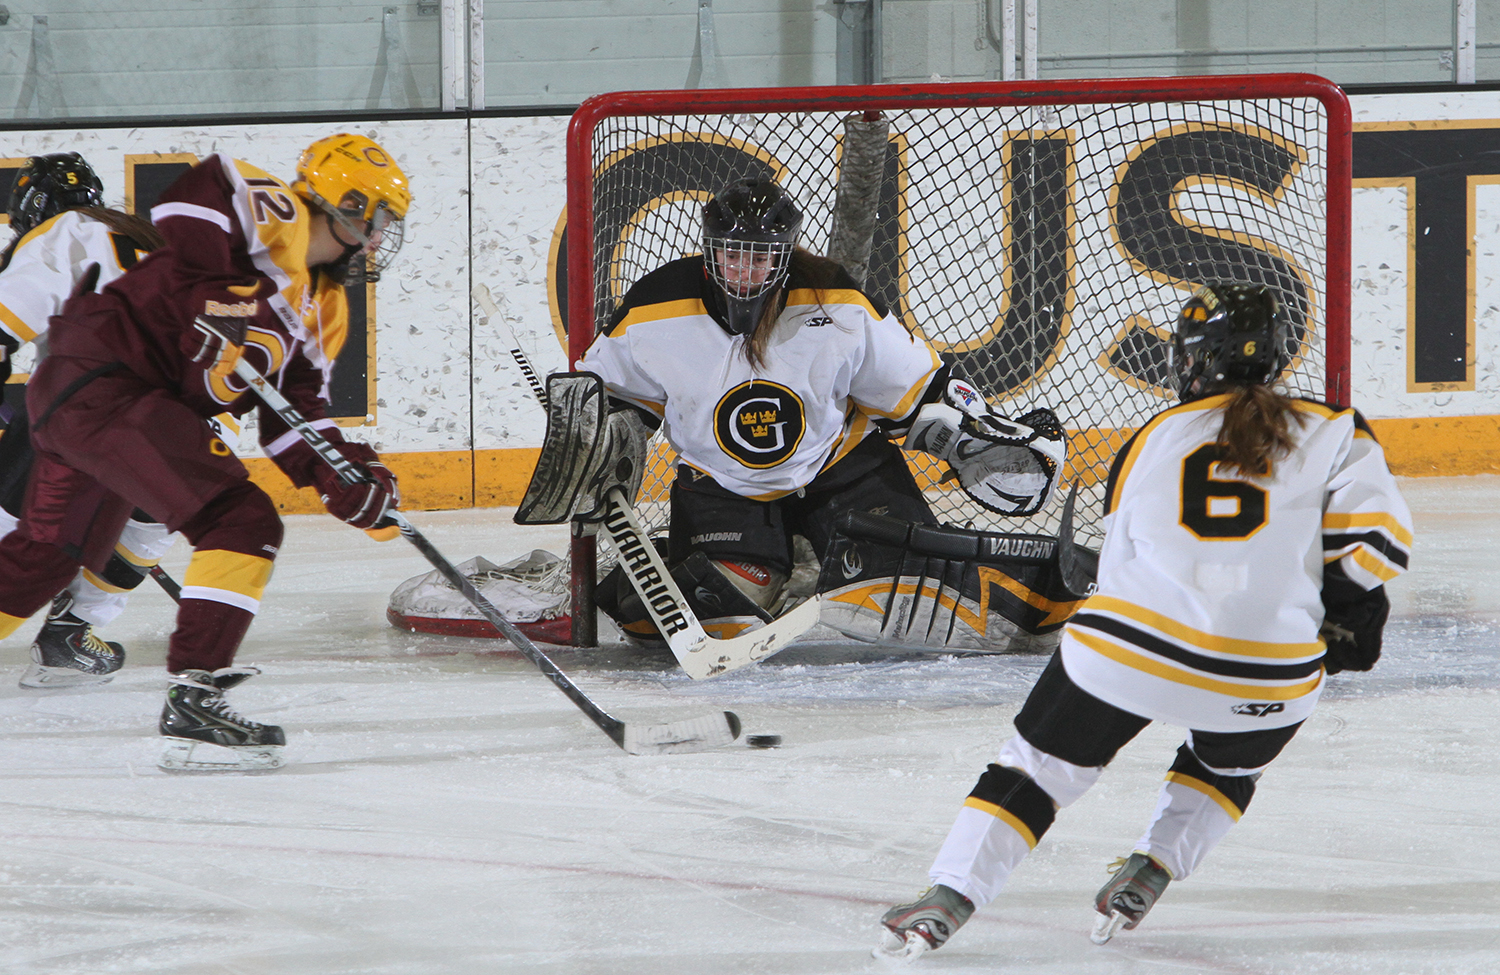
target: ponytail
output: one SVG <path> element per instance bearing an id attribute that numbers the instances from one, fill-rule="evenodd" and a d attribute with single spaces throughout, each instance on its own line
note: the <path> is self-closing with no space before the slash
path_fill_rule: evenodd
<path id="1" fill-rule="evenodd" d="M 1301 425 L 1305 418 L 1295 408 L 1291 399 L 1264 385 L 1256 384 L 1235 387 L 1231 392 L 1229 401 L 1223 408 L 1223 420 L 1217 441 L 1221 455 L 1219 462 L 1226 469 L 1237 469 L 1242 475 L 1256 477 L 1269 475 L 1273 462 L 1289 454 L 1295 445 L 1290 431 L 1293 423 Z"/>

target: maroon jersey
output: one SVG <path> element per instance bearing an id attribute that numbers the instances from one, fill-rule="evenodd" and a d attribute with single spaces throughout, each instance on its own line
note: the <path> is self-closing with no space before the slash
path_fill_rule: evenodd
<path id="1" fill-rule="evenodd" d="M 333 421 L 325 419 L 332 364 L 347 335 L 348 309 L 342 286 L 305 267 L 312 216 L 303 201 L 282 181 L 249 164 L 220 154 L 207 158 L 173 183 L 152 210 L 152 219 L 168 243 L 98 294 L 73 299 L 51 323 L 51 354 L 99 363 L 118 362 L 148 385 L 170 391 L 201 417 L 244 413 L 259 402 L 236 376 L 216 377 L 191 359 L 202 340 L 191 324 L 210 300 L 236 306 L 255 299 L 258 310 L 246 329 L 245 359 L 275 384 L 329 439 L 342 440 Z M 289 444 L 286 427 L 270 410 L 260 410 L 260 440 L 274 459 Z M 288 471 L 295 483 L 305 484 L 305 471 Z"/>

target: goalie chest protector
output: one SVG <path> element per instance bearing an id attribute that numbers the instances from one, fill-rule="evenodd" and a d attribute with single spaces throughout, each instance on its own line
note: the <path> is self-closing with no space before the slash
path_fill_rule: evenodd
<path id="1" fill-rule="evenodd" d="M 773 500 L 798 490 L 876 431 L 876 418 L 906 419 L 941 365 L 935 351 L 848 281 L 816 292 L 794 274 L 788 283 L 788 299 L 766 351 L 764 368 L 752 367 L 745 355 L 746 336 L 731 336 L 712 319 L 702 298 L 703 263 L 700 255 L 672 262 L 643 278 L 627 294 L 611 326 L 597 338 L 577 367 L 599 374 L 611 394 L 663 417 L 665 432 L 683 462 L 707 474 L 727 490 L 758 500 Z"/>

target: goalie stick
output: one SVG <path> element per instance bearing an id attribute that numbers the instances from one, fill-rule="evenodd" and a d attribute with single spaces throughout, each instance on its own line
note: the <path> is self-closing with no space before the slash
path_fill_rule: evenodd
<path id="1" fill-rule="evenodd" d="M 615 743 L 629 754 L 660 754 L 700 751 L 735 741 L 742 725 L 737 715 L 728 711 L 665 724 L 645 725 L 623 722 L 599 708 L 554 662 L 512 624 L 471 583 L 399 510 L 391 509 L 386 514 L 397 525 L 404 537 L 576 706 Z M 347 485 L 367 481 L 367 473 L 341 454 L 299 414 L 289 401 L 243 358 L 235 365 L 235 373 L 293 430 L 307 442 Z"/>
<path id="2" fill-rule="evenodd" d="M 760 628 L 737 637 L 718 639 L 708 635 L 694 614 L 621 489 L 610 489 L 602 527 L 619 557 L 622 567 L 682 668 L 694 679 L 713 677 L 746 666 L 779 651 L 819 622 L 821 603 L 817 595 Z"/>
<path id="3" fill-rule="evenodd" d="M 514 332 L 506 323 L 497 305 L 493 299 L 486 285 L 479 283 L 472 290 L 472 295 L 485 314 L 485 323 L 494 322 L 496 328 L 502 332 L 502 338 L 508 335 L 510 347 L 509 352 L 515 361 L 535 396 L 546 410 L 550 406 L 547 394 L 528 358 L 520 348 Z"/>

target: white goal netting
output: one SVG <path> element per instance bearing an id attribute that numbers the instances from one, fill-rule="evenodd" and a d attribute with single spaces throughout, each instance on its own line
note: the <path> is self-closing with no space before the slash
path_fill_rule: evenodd
<path id="1" fill-rule="evenodd" d="M 700 93 L 713 107 L 665 106 L 666 92 L 645 99 L 614 95 L 583 133 L 576 115 L 572 153 L 588 151 L 586 163 L 570 157 L 570 194 L 587 193 L 593 226 L 569 226 L 569 238 L 591 243 L 572 252 L 568 273 L 591 282 L 591 307 L 570 312 L 574 347 L 580 351 L 633 282 L 666 261 L 697 251 L 702 201 L 738 177 L 769 176 L 781 182 L 805 210 L 803 247 L 869 266 L 865 286 L 1011 416 L 1038 405 L 1054 408 L 1070 432 L 1070 449 L 1064 484 L 1079 484 L 1078 541 L 1098 547 L 1105 478 L 1118 446 L 1149 417 L 1174 401 L 1167 350 L 1175 314 L 1193 286 L 1204 281 L 1262 282 L 1278 290 L 1290 312 L 1297 348 L 1281 384 L 1293 394 L 1324 398 L 1345 354 L 1329 355 L 1329 291 L 1349 282 L 1329 279 L 1330 250 L 1347 249 L 1347 239 L 1330 238 L 1329 202 L 1331 161 L 1345 144 L 1330 134 L 1330 86 L 1297 86 L 1267 75 L 1265 82 L 1233 88 L 1234 97 L 1184 95 L 1193 79 L 1172 79 L 1174 90 L 1160 99 L 1118 83 L 1100 83 L 1094 95 L 1064 83 L 1055 102 L 1041 90 L 959 85 L 868 89 L 859 97 L 812 102 L 815 91 L 744 92 L 741 105 L 724 102 L 729 93 Z M 1023 522 L 993 516 L 944 484 L 933 461 L 911 454 L 913 467 L 941 521 L 993 530 L 1055 532 L 1060 503 Z M 672 457 L 662 445 L 638 504 L 647 523 L 663 524 Z"/>

